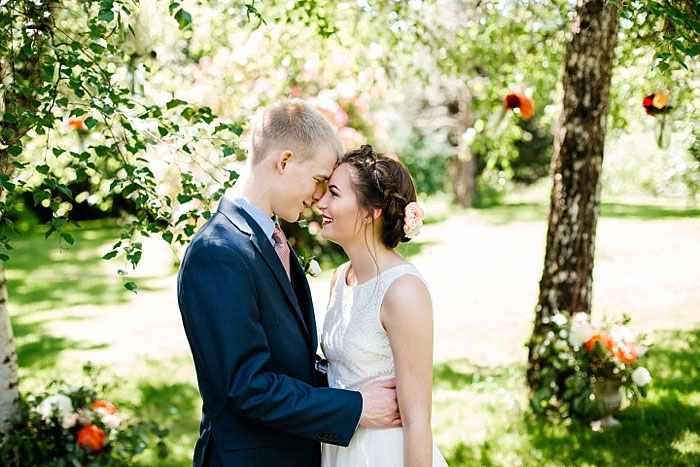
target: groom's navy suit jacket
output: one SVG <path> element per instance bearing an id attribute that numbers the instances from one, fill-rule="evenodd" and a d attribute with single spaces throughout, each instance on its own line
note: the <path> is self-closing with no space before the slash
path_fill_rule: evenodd
<path id="1" fill-rule="evenodd" d="M 271 243 L 260 227 L 239 203 L 224 197 L 216 213 L 195 235 L 184 256 L 178 276 L 178 300 L 186 333 L 193 355 L 203 405 L 199 439 L 195 447 L 194 466 L 272 466 L 307 467 L 320 465 L 320 442 L 347 446 L 358 424 L 362 407 L 362 398 L 358 392 L 316 387 L 321 383 L 314 370 L 317 342 L 316 326 L 308 283 L 295 255 L 291 255 L 291 283 Z"/>

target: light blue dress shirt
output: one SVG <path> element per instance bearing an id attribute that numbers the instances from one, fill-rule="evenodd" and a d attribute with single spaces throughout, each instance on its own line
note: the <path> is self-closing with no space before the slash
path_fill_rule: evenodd
<path id="1" fill-rule="evenodd" d="M 225 196 L 229 199 L 235 202 L 243 208 L 246 213 L 250 215 L 253 219 L 260 227 L 271 243 L 274 248 L 275 243 L 272 236 L 276 225 L 276 221 L 270 217 L 267 213 L 260 208 L 256 206 L 243 197 L 235 196 L 226 193 Z"/>

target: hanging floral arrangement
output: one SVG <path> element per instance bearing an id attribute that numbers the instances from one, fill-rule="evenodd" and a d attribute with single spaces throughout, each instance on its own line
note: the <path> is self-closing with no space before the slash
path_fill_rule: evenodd
<path id="1" fill-rule="evenodd" d="M 504 101 L 504 108 L 507 110 L 512 110 L 516 113 L 519 113 L 523 119 L 528 119 L 532 117 L 534 113 L 534 104 L 532 99 L 524 95 L 515 93 L 512 93 L 505 96 Z"/>
<path id="2" fill-rule="evenodd" d="M 656 138 L 657 146 L 663 149 L 667 148 L 670 144 L 671 129 L 667 121 L 666 115 L 670 112 L 673 107 L 670 102 L 668 94 L 663 91 L 658 91 L 644 97 L 643 102 L 643 106 L 647 114 L 656 118 L 658 122 L 656 133 Z"/>

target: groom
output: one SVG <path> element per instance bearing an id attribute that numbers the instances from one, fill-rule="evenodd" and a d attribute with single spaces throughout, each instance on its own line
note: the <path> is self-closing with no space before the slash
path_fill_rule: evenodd
<path id="1" fill-rule="evenodd" d="M 336 132 L 320 113 L 302 101 L 292 100 L 273 105 L 261 113 L 254 126 L 247 173 L 221 201 L 217 212 L 195 235 L 184 256 L 178 276 L 178 300 L 185 330 L 193 354 L 200 392 L 203 400 L 200 434 L 194 453 L 194 466 L 275 466 L 306 467 L 320 465 L 320 442 L 347 446 L 358 425 L 374 428 L 400 426 L 394 382 L 375 383 L 359 392 L 322 387 L 322 377 L 315 369 L 317 336 L 311 296 L 305 274 L 274 217 L 279 217 L 289 222 L 296 222 L 301 212 L 322 196 L 325 184 L 342 154 L 342 146 Z"/>

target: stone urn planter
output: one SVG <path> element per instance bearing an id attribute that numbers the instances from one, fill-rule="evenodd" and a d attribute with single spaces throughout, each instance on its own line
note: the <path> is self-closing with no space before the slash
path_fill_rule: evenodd
<path id="1" fill-rule="evenodd" d="M 601 405 L 603 412 L 603 417 L 599 420 L 592 423 L 593 430 L 618 426 L 622 423 L 612 416 L 620 408 L 621 402 L 620 386 L 622 382 L 618 380 L 605 380 L 595 383 L 594 388 L 594 392 L 595 400 Z"/>

